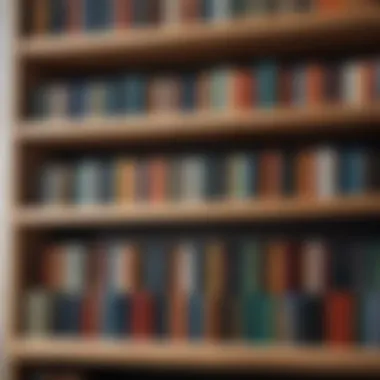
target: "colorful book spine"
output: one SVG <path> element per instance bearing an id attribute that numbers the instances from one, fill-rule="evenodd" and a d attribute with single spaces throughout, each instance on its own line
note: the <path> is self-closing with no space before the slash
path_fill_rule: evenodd
<path id="1" fill-rule="evenodd" d="M 316 150 L 316 178 L 317 196 L 320 198 L 330 198 L 336 196 L 338 191 L 338 153 L 334 148 L 330 147 L 322 147 Z"/>
<path id="2" fill-rule="evenodd" d="M 211 107 L 215 109 L 225 109 L 230 106 L 231 102 L 230 101 L 231 79 L 231 69 L 222 67 L 224 68 L 219 68 L 212 71 L 210 77 L 210 87 L 211 103 Z"/>
<path id="3" fill-rule="evenodd" d="M 231 17 L 230 0 L 211 0 L 211 20 L 215 22 L 225 21 L 229 19 Z"/>
<path id="4" fill-rule="evenodd" d="M 196 73 L 191 72 L 187 72 L 182 76 L 181 85 L 182 83 L 181 90 L 181 109 L 184 111 L 193 111 L 196 107 L 196 101 L 197 77 Z"/>
<path id="5" fill-rule="evenodd" d="M 113 0 L 113 15 L 114 25 L 116 29 L 122 29 L 130 27 L 132 22 L 132 0 Z"/>
<path id="6" fill-rule="evenodd" d="M 50 18 L 49 30 L 53 33 L 61 33 L 66 31 L 66 27 L 68 16 L 68 11 L 67 6 L 68 4 L 66 0 L 50 0 L 50 15 L 49 20 Z"/>
<path id="7" fill-rule="evenodd" d="M 79 118 L 85 116 L 86 112 L 86 97 L 88 96 L 87 89 L 87 83 L 83 80 L 74 80 L 69 84 L 68 115 L 73 118 Z"/>
<path id="8" fill-rule="evenodd" d="M 257 76 L 258 105 L 262 107 L 272 107 L 276 105 L 277 99 L 278 72 L 278 70 L 276 63 L 272 61 L 263 61 L 257 65 L 255 69 L 255 73 Z"/>
<path id="9" fill-rule="evenodd" d="M 24 324 L 24 330 L 27 335 L 32 336 L 48 336 L 51 331 L 53 314 L 53 301 L 52 294 L 44 290 L 36 289 L 26 293 L 24 302 L 24 313 L 25 317 Z"/>

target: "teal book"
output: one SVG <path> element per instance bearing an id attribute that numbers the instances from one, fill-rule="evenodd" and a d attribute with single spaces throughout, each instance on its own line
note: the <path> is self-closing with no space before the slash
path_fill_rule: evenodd
<path id="1" fill-rule="evenodd" d="M 243 296 L 243 314 L 242 318 L 243 322 L 243 335 L 247 340 L 257 344 L 263 344 L 268 343 L 274 339 L 275 333 L 275 305 L 273 297 L 264 293 L 259 293 L 251 293 Z"/>
<path id="2" fill-rule="evenodd" d="M 259 106 L 264 107 L 272 107 L 276 105 L 277 100 L 278 96 L 277 92 L 278 80 L 278 67 L 274 61 L 267 60 L 257 64 L 256 69 L 257 80 L 258 102 Z"/>
<path id="3" fill-rule="evenodd" d="M 227 68 L 219 68 L 215 69 L 211 72 L 210 79 L 211 107 L 217 109 L 225 109 L 228 107 L 230 92 L 230 88 L 229 84 L 231 71 Z"/>
<path id="4" fill-rule="evenodd" d="M 147 107 L 147 80 L 145 76 L 141 74 L 136 73 L 132 73 L 125 76 L 123 81 L 124 91 L 122 98 L 123 100 L 123 107 L 126 114 L 130 114 L 134 115 L 143 113 Z"/>

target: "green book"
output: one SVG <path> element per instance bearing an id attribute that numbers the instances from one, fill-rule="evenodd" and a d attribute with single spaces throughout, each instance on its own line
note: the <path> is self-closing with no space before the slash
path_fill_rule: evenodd
<path id="1" fill-rule="evenodd" d="M 224 67 L 222 67 L 212 71 L 210 76 L 211 98 L 211 107 L 217 109 L 225 109 L 228 105 L 229 94 L 230 94 L 229 88 L 230 70 Z"/>
<path id="2" fill-rule="evenodd" d="M 239 252 L 242 256 L 240 262 L 242 266 L 241 289 L 243 294 L 246 294 L 259 291 L 263 289 L 263 259 L 262 248 L 260 243 L 257 239 L 251 238 L 253 239 L 243 239 L 240 243 L 240 247 Z"/>

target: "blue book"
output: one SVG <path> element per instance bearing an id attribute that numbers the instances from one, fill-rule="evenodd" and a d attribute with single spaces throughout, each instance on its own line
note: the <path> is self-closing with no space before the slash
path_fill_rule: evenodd
<path id="1" fill-rule="evenodd" d="M 292 92 L 291 99 L 293 104 L 297 106 L 305 106 L 307 99 L 307 74 L 305 66 L 298 66 L 293 69 L 292 74 Z"/>
<path id="2" fill-rule="evenodd" d="M 201 0 L 201 16 L 203 20 L 209 20 L 212 18 L 213 6 L 213 0 Z"/>
<path id="3" fill-rule="evenodd" d="M 367 346 L 380 346 L 380 293 L 376 292 L 371 292 L 363 295 L 361 304 L 360 327 L 360 334 L 362 343 Z"/>
<path id="4" fill-rule="evenodd" d="M 127 306 L 128 301 L 126 295 L 122 293 L 112 292 L 114 291 L 109 291 L 105 294 L 103 313 L 103 331 L 104 335 L 112 337 L 116 337 L 120 338 L 126 335 L 127 329 Z"/>
<path id="5" fill-rule="evenodd" d="M 167 262 L 165 244 L 161 241 L 152 241 L 146 245 L 143 255 L 143 282 L 147 291 L 148 291 L 152 294 L 164 294 L 167 289 L 166 285 L 167 279 Z"/>
<path id="6" fill-rule="evenodd" d="M 124 91 L 122 78 L 117 76 L 110 78 L 106 81 L 106 113 L 111 116 L 118 115 L 122 115 L 125 111 L 124 106 L 125 102 L 124 95 Z"/>
<path id="7" fill-rule="evenodd" d="M 258 97 L 258 102 L 259 106 L 264 107 L 272 107 L 276 105 L 277 99 L 278 68 L 275 62 L 268 60 L 259 63 L 256 68 Z"/>
<path id="8" fill-rule="evenodd" d="M 50 31 L 54 33 L 60 33 L 65 31 L 66 27 L 68 13 L 67 10 L 67 0 L 50 0 Z"/>
<path id="9" fill-rule="evenodd" d="M 343 194 L 353 195 L 358 194 L 362 194 L 366 190 L 367 164 L 367 159 L 365 149 L 358 147 L 354 147 L 352 148 L 345 148 L 341 150 L 339 160 L 339 179 L 340 189 Z"/>
<path id="10" fill-rule="evenodd" d="M 112 3 L 108 0 L 95 0 L 97 1 L 89 0 L 85 0 L 84 11 L 85 25 L 85 29 L 90 30 L 100 30 L 110 28 L 112 25 Z"/>
<path id="11" fill-rule="evenodd" d="M 165 338 L 168 334 L 168 323 L 169 319 L 168 314 L 168 307 L 167 296 L 163 294 L 156 294 L 154 297 L 154 305 L 155 317 L 154 319 L 155 327 L 154 329 L 156 338 L 161 338 L 159 339 Z"/>
<path id="12" fill-rule="evenodd" d="M 182 94 L 182 98 L 181 105 L 183 110 L 187 111 L 194 110 L 196 106 L 196 94 L 197 78 L 195 73 L 186 73 L 181 77 L 183 87 Z"/>
<path id="13" fill-rule="evenodd" d="M 56 295 L 55 301 L 54 312 L 54 332 L 59 335 L 78 335 L 80 331 L 80 328 L 82 297 L 78 295 L 61 293 Z"/>
<path id="14" fill-rule="evenodd" d="M 188 327 L 189 329 L 189 336 L 191 340 L 198 340 L 203 338 L 204 334 L 205 311 L 204 298 L 201 293 L 195 293 L 190 295 L 188 300 L 189 304 L 188 303 L 189 323 Z"/>
<path id="15" fill-rule="evenodd" d="M 125 77 L 124 81 L 124 94 L 123 98 L 124 102 L 123 106 L 125 113 L 130 114 L 138 114 L 142 113 L 146 110 L 147 104 L 147 81 L 144 75 L 138 74 L 130 74 Z"/>
<path id="16" fill-rule="evenodd" d="M 94 4 L 93 0 L 83 0 L 84 2 L 83 6 L 84 12 L 83 11 L 84 17 L 84 29 L 87 30 L 92 30 L 96 28 L 96 22 L 95 17 L 96 17 L 95 13 Z"/>
<path id="17" fill-rule="evenodd" d="M 293 343 L 297 341 L 298 331 L 297 333 L 300 322 L 298 317 L 299 315 L 298 311 L 299 305 L 299 296 L 295 293 L 289 293 L 284 295 L 283 300 L 283 317 L 282 315 L 284 326 L 284 340 L 288 343 Z"/>
<path id="18" fill-rule="evenodd" d="M 87 88 L 86 84 L 84 80 L 75 80 L 69 84 L 69 103 L 68 107 L 69 111 L 69 115 L 74 118 L 79 117 L 85 116 L 86 110 L 86 104 Z"/>

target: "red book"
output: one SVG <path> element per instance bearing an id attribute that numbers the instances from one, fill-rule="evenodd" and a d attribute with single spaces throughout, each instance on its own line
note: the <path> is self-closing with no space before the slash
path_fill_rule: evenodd
<path id="1" fill-rule="evenodd" d="M 77 32 L 83 29 L 83 0 L 66 0 L 68 1 L 67 5 L 68 17 L 68 31 L 71 32 Z"/>
<path id="2" fill-rule="evenodd" d="M 115 28 L 119 28 L 120 29 L 129 27 L 131 23 L 132 13 L 132 0 L 114 0 L 114 16 Z"/>
<path id="3" fill-rule="evenodd" d="M 233 97 L 232 101 L 233 103 L 233 107 L 237 109 L 245 109 L 253 107 L 253 79 L 252 72 L 247 69 L 239 68 L 235 70 L 233 77 Z"/>
<path id="4" fill-rule="evenodd" d="M 98 288 L 93 288 L 87 291 L 83 299 L 82 309 L 81 314 L 81 330 L 82 334 L 86 337 L 94 337 L 100 334 L 101 328 L 101 293 Z"/>
<path id="5" fill-rule="evenodd" d="M 311 105 L 318 105 L 323 103 L 324 92 L 323 90 L 324 86 L 323 69 L 320 65 L 312 64 L 307 69 L 307 93 L 308 103 Z"/>
<path id="6" fill-rule="evenodd" d="M 187 334 L 188 330 L 188 301 L 185 293 L 181 292 L 174 291 L 171 296 L 169 302 L 169 330 L 171 338 L 177 340 L 182 340 L 186 339 Z"/>
<path id="7" fill-rule="evenodd" d="M 133 338 L 138 339 L 148 339 L 152 337 L 154 333 L 154 301 L 152 296 L 146 292 L 139 292 L 132 295 L 131 320 L 131 334 Z"/>
<path id="8" fill-rule="evenodd" d="M 167 165 L 165 159 L 160 157 L 161 158 L 155 158 L 151 160 L 150 165 L 150 175 L 149 173 L 150 181 L 149 185 L 150 189 L 150 197 L 151 201 L 156 202 L 154 203 L 164 202 L 166 197 L 166 185 L 167 181 L 166 177 L 167 173 Z"/>
<path id="9" fill-rule="evenodd" d="M 343 292 L 334 292 L 327 295 L 325 306 L 325 336 L 327 342 L 333 345 L 341 345 L 345 346 L 353 343 L 355 335 L 355 313 L 354 300 L 351 294 Z"/>

